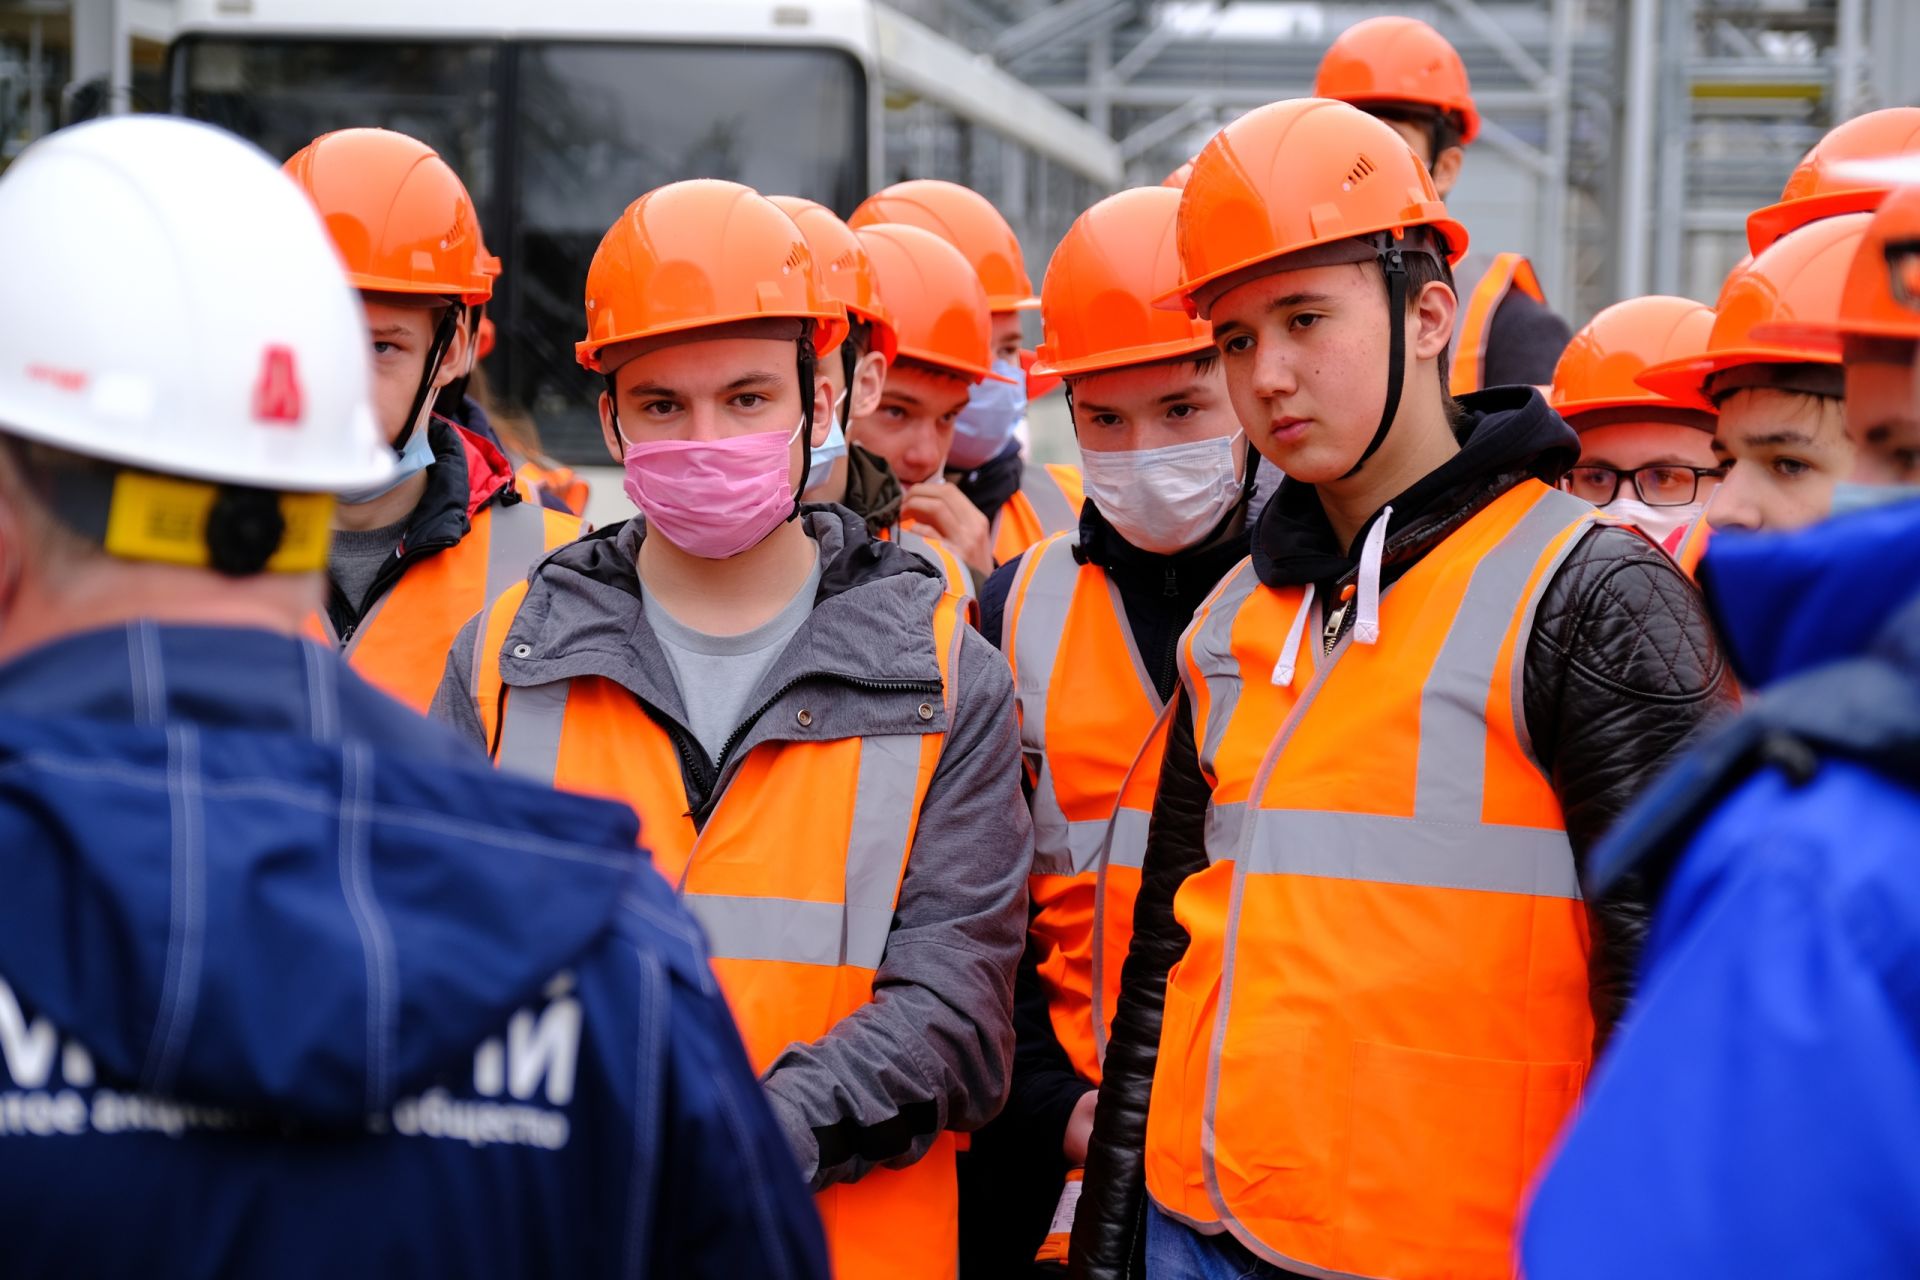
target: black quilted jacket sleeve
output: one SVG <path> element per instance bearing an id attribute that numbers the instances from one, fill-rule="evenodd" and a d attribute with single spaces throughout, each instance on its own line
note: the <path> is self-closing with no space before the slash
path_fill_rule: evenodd
<path id="1" fill-rule="evenodd" d="M 1585 536 L 1549 585 L 1537 613 L 1525 668 L 1524 715 L 1537 754 L 1559 798 L 1582 878 L 1590 852 L 1626 808 L 1704 724 L 1736 708 L 1738 696 L 1698 590 L 1670 559 L 1632 529 L 1600 525 Z M 1614 887 L 1603 901 L 1589 904 L 1594 916 L 1593 1003 L 1599 1035 L 1604 1040 L 1627 1002 L 1652 906 L 1645 883 L 1633 879 Z"/>
<path id="2" fill-rule="evenodd" d="M 1737 696 L 1697 590 L 1672 562 L 1638 533 L 1616 526 L 1599 526 L 1584 536 L 1549 584 L 1539 607 L 1525 660 L 1523 713 L 1534 748 L 1560 799 L 1576 859 L 1584 876 L 1587 856 L 1619 815 L 1701 725 L 1733 708 Z M 1072 1275 L 1097 1280 L 1142 1275 L 1144 1195 L 1141 1150 L 1168 969 L 1185 951 L 1188 937 L 1172 916 L 1173 897 L 1186 877 L 1205 866 L 1204 819 L 1209 789 L 1198 767 L 1191 717 L 1183 699 L 1177 710 L 1152 819 L 1130 953 L 1107 1056 L 1084 1188 L 1072 1240 Z M 1594 905 L 1593 1001 L 1602 1038 L 1626 1003 L 1651 907 L 1644 885 L 1629 880 Z"/>

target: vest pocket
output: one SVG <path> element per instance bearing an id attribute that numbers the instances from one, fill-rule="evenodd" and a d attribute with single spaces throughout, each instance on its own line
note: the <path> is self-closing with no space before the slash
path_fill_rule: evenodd
<path id="1" fill-rule="evenodd" d="M 1544 1063 L 1469 1057 L 1360 1041 L 1354 1043 L 1351 1152 L 1345 1186 L 1346 1216 L 1356 1240 L 1396 1240 L 1433 1262 L 1432 1274 L 1510 1275 L 1512 1238 L 1521 1201 L 1532 1176 L 1573 1107 L 1585 1074 L 1583 1062 Z"/>

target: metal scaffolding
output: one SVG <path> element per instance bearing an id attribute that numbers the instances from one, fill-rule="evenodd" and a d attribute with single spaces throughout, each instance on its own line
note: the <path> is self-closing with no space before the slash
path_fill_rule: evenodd
<path id="1" fill-rule="evenodd" d="M 1554 303 L 1576 321 L 1618 297 L 1655 290 L 1710 297 L 1741 251 L 1744 214 L 1775 197 L 1795 161 L 1832 124 L 1872 107 L 1920 100 L 1920 4 L 1899 0 L 1438 0 L 1407 4 L 1281 3 L 1274 0 L 923 0 L 921 10 L 1117 140 L 1130 183 L 1155 182 L 1233 116 L 1268 101 L 1308 93 L 1323 50 L 1350 24 L 1388 11 L 1429 20 L 1461 49 L 1487 122 L 1454 202 L 1471 227 L 1490 222 L 1497 246 L 1529 252 Z"/>

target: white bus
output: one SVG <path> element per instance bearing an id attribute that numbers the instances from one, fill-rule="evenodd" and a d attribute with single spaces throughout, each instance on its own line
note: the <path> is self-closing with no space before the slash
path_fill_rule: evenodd
<path id="1" fill-rule="evenodd" d="M 487 368 L 496 392 L 537 420 L 549 452 L 567 461 L 605 462 L 592 405 L 595 387 L 574 361 L 586 267 L 603 231 L 636 195 L 668 181 L 697 176 L 729 178 L 771 193 L 805 195 L 846 214 L 872 189 L 903 176 L 942 176 L 974 185 L 1007 210 L 1039 267 L 1073 215 L 1120 180 L 1119 152 L 1107 137 L 970 52 L 871 0 L 310 0 L 177 0 L 167 81 L 171 110 L 224 125 L 283 158 L 324 130 L 374 124 L 414 134 L 440 150 L 468 182 L 505 273 L 492 310 L 502 338 Z"/>

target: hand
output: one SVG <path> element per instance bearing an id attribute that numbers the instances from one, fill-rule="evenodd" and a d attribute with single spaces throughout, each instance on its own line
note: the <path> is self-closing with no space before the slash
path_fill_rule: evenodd
<path id="1" fill-rule="evenodd" d="M 1085 1167 L 1093 1126 L 1098 1091 L 1089 1090 L 1080 1098 L 1070 1116 L 1063 1140 L 1063 1153 L 1072 1167 Z"/>
<path id="2" fill-rule="evenodd" d="M 923 525 L 948 545 L 969 567 L 984 577 L 994 570 L 991 527 L 986 518 L 955 485 L 923 482 L 907 489 L 901 512 L 901 519 Z"/>

